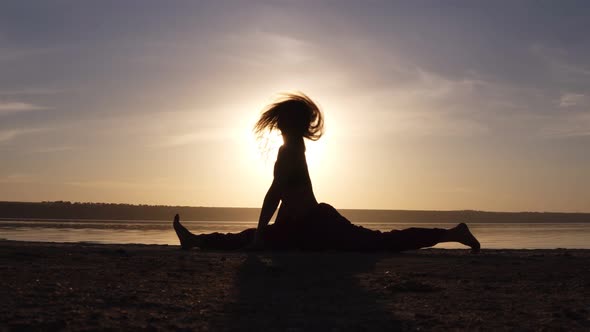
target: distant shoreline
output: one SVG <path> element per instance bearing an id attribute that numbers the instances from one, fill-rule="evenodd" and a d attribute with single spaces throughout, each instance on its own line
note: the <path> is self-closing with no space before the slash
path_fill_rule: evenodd
<path id="1" fill-rule="evenodd" d="M 53 220 L 100 221 L 169 221 L 175 213 L 179 213 L 184 220 L 201 221 L 254 221 L 258 220 L 260 208 L 203 207 L 119 204 L 105 203 L 75 203 L 58 201 L 56 202 L 0 202 L 0 220 L 10 220 L 49 221 Z M 590 213 L 542 212 L 493 212 L 469 210 L 447 211 L 407 210 L 338 209 L 343 215 L 352 221 L 358 222 L 425 223 L 455 223 L 460 222 L 499 223 L 554 223 L 558 222 L 581 223 L 590 223 Z"/>
<path id="2" fill-rule="evenodd" d="M 18 218 L 10 217 L 8 218 L 0 217 L 0 222 L 45 222 L 49 223 L 53 222 L 58 223 L 62 222 L 89 223 L 110 223 L 114 222 L 121 223 L 166 223 L 171 221 L 169 220 L 143 219 L 92 219 L 70 218 L 58 219 L 60 218 Z M 397 221 L 392 221 L 370 222 L 364 221 L 363 224 L 384 224 L 388 223 L 395 224 L 444 224 L 455 225 L 457 221 L 415 221 L 411 222 Z M 557 222 L 549 220 L 542 220 L 540 221 L 518 222 L 502 221 L 468 221 L 472 224 L 553 224 Z M 257 221 L 255 220 L 185 220 L 184 222 L 192 223 L 205 222 L 234 223 L 252 223 Z M 590 220 L 583 220 L 581 221 L 562 221 L 557 223 L 578 224 L 586 224 L 590 223 Z M 351 220 L 354 222 L 357 220 Z"/>

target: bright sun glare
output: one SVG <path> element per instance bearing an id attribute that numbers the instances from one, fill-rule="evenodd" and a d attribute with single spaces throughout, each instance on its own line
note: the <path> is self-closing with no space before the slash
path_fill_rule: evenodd
<path id="1" fill-rule="evenodd" d="M 260 159 L 267 163 L 275 163 L 279 148 L 284 144 L 280 131 L 274 130 L 270 132 L 266 132 L 258 139 L 255 137 L 250 140 L 252 143 L 252 150 L 256 151 Z M 315 168 L 319 167 L 322 158 L 322 154 L 324 146 L 322 139 L 318 141 L 305 140 L 306 148 L 306 159 L 310 168 Z"/>
<path id="2" fill-rule="evenodd" d="M 257 150 L 260 156 L 266 161 L 274 161 L 278 153 L 279 148 L 283 144 L 283 140 L 281 135 L 279 131 L 274 130 L 272 131 L 266 131 L 260 138 L 254 139 L 257 146 Z"/>
<path id="3" fill-rule="evenodd" d="M 259 139 L 252 129 L 259 116 L 252 113 L 247 113 L 249 114 L 237 122 L 250 124 L 242 127 L 242 133 L 237 137 L 239 144 L 245 153 L 244 158 L 252 164 L 247 163 L 251 176 L 258 177 L 261 181 L 272 175 L 272 169 L 276 160 L 279 149 L 283 143 L 282 137 L 279 130 L 275 130 L 271 132 L 266 131 Z M 326 147 L 333 133 L 331 130 L 329 135 L 325 135 L 317 141 L 305 140 L 306 150 L 306 157 L 310 173 L 312 180 L 321 178 L 326 175 L 327 169 L 325 165 L 329 162 Z M 257 109 L 260 105 L 252 105 L 250 109 Z"/>

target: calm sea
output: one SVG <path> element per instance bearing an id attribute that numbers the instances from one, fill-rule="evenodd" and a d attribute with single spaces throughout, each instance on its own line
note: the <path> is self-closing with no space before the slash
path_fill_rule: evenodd
<path id="1" fill-rule="evenodd" d="M 169 244 L 176 245 L 178 241 L 171 227 L 171 222 L 155 221 L 111 221 L 81 220 L 50 220 L 34 221 L 0 220 L 0 239 L 25 241 L 115 243 Z M 475 236 L 481 241 L 482 248 L 499 249 L 542 249 L 565 248 L 590 249 L 590 223 L 469 223 L 470 227 Z M 227 232 L 238 232 L 244 229 L 257 226 L 255 222 L 186 221 L 182 223 L 194 233 Z M 437 224 L 421 223 L 417 224 L 395 223 L 358 223 L 364 227 L 384 231 L 414 227 L 432 227 L 449 228 L 455 224 Z M 436 246 L 442 248 L 463 248 L 457 244 L 441 244 Z"/>

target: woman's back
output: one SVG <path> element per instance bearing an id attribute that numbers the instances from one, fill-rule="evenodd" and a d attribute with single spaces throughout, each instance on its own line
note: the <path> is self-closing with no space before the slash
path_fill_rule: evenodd
<path id="1" fill-rule="evenodd" d="M 294 221 L 306 216 L 318 203 L 314 195 L 305 155 L 305 147 L 303 139 L 287 143 L 280 148 L 274 170 L 274 174 L 275 180 L 279 185 L 281 193 L 281 205 L 276 222 L 280 224 L 289 221 Z"/>

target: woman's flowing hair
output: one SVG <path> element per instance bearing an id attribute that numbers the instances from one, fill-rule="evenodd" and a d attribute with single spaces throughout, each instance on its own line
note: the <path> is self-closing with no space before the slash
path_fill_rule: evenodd
<path id="1" fill-rule="evenodd" d="M 267 131 L 272 131 L 277 129 L 286 134 L 300 136 L 315 141 L 322 136 L 324 127 L 323 114 L 317 105 L 307 96 L 300 92 L 295 93 L 284 93 L 278 100 L 266 107 L 254 127 L 254 131 L 258 136 L 258 138 L 262 138 Z"/>

